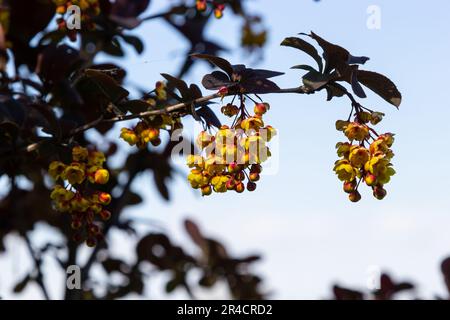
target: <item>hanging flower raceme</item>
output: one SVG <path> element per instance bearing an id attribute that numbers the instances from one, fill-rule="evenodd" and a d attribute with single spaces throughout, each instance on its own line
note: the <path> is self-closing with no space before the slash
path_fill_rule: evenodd
<path id="1" fill-rule="evenodd" d="M 225 4 L 221 2 L 224 2 L 222 1 L 216 1 L 212 0 L 214 1 L 209 1 L 212 5 L 213 13 L 214 11 L 214 16 L 218 19 L 222 18 L 223 16 L 223 12 L 225 9 Z M 197 11 L 202 12 L 206 11 L 208 7 L 208 1 L 206 0 L 196 0 L 196 7 Z"/>
<path id="2" fill-rule="evenodd" d="M 161 144 L 160 133 L 163 130 L 171 131 L 172 130 L 182 128 L 181 118 L 164 114 L 162 115 L 149 116 L 142 119 L 132 128 L 122 128 L 121 131 L 120 138 L 127 142 L 131 146 L 136 146 L 140 149 L 143 149 L 147 147 L 149 143 L 154 146 L 157 146 Z M 146 100 L 146 102 L 150 108 L 156 108 L 164 105 L 167 99 L 167 92 L 164 82 L 158 81 L 153 91 L 154 95 Z"/>
<path id="3" fill-rule="evenodd" d="M 381 200 L 385 197 L 387 193 L 384 187 L 395 173 L 391 161 L 394 155 L 391 149 L 394 141 L 394 134 L 388 133 L 378 135 L 374 129 L 369 126 L 370 124 L 375 125 L 381 121 L 384 114 L 377 112 L 372 112 L 362 111 L 362 106 L 357 106 L 354 121 L 348 121 L 338 120 L 336 123 L 336 129 L 343 132 L 350 142 L 340 142 L 336 145 L 337 153 L 341 159 L 335 162 L 334 170 L 339 180 L 344 182 L 343 190 L 349 194 L 349 198 L 352 202 L 356 202 L 361 199 L 361 195 L 358 190 L 361 182 L 372 188 L 374 197 Z"/>
<path id="4" fill-rule="evenodd" d="M 72 221 L 70 226 L 77 231 L 74 235 L 74 239 L 78 241 L 85 240 L 88 246 L 95 246 L 98 240 L 102 238 L 102 233 L 100 227 L 95 221 L 97 216 L 102 220 L 108 220 L 112 214 L 104 208 L 111 202 L 111 195 L 107 193 L 95 189 L 95 185 L 101 185 L 106 184 L 109 180 L 109 171 L 103 168 L 103 165 L 106 160 L 104 154 L 99 151 L 87 149 L 76 145 L 72 150 L 72 162 L 68 164 L 58 161 L 54 161 L 50 163 L 48 171 L 49 175 L 58 183 L 54 186 L 50 196 L 57 211 L 71 214 Z"/>
<path id="5" fill-rule="evenodd" d="M 68 37 L 73 41 L 77 40 L 76 39 L 77 30 L 67 28 L 67 24 L 66 15 L 68 12 L 73 14 L 75 12 L 69 12 L 73 5 L 79 8 L 81 14 L 80 21 L 86 28 L 91 29 L 95 28 L 92 19 L 92 18 L 99 15 L 101 11 L 100 7 L 99 0 L 53 0 L 53 2 L 56 6 L 56 13 L 60 16 L 57 20 L 58 25 L 58 29 L 61 31 L 67 32 Z"/>
<path id="6" fill-rule="evenodd" d="M 276 130 L 272 126 L 264 126 L 263 115 L 270 108 L 268 103 L 256 103 L 254 109 L 254 115 L 250 115 L 246 109 L 242 99 L 241 106 L 237 107 L 231 103 L 223 106 L 221 110 L 224 115 L 235 118 L 231 127 L 223 124 L 215 134 L 207 131 L 200 132 L 196 140 L 196 144 L 201 151 L 197 154 L 192 154 L 187 157 L 187 164 L 191 169 L 187 179 L 193 188 L 201 190 L 203 196 L 209 195 L 213 192 L 222 193 L 232 190 L 241 193 L 246 189 L 253 192 L 256 188 L 256 183 L 260 178 L 262 168 L 261 164 L 266 161 L 271 154 L 267 144 L 276 134 Z"/>

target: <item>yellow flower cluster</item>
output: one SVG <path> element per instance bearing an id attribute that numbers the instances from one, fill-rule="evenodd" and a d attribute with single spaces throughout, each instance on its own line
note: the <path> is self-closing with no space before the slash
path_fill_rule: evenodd
<path id="1" fill-rule="evenodd" d="M 391 149 L 394 139 L 394 135 L 390 133 L 386 133 L 381 135 L 377 135 L 374 130 L 369 127 L 367 123 L 377 124 L 381 119 L 383 114 L 376 112 L 362 112 L 357 114 L 354 122 L 340 120 L 336 122 L 336 127 L 339 131 L 343 131 L 350 142 L 341 142 L 336 145 L 337 153 L 341 159 L 335 162 L 334 170 L 339 180 L 344 182 L 344 191 L 349 194 L 349 199 L 353 202 L 358 202 L 362 197 L 358 191 L 359 184 L 363 181 L 368 186 L 372 188 L 374 197 L 381 200 L 386 196 L 386 191 L 383 186 L 388 183 L 395 172 L 392 166 L 391 161 L 394 155 Z M 376 138 L 371 137 L 371 132 L 377 136 Z"/>
<path id="2" fill-rule="evenodd" d="M 94 29 L 94 24 L 92 20 L 92 16 L 98 16 L 101 11 L 99 0 L 53 0 L 53 2 L 56 6 L 56 13 L 61 16 L 57 19 L 58 29 L 59 30 L 67 33 L 67 35 L 71 41 L 76 41 L 77 31 L 76 29 L 68 29 L 66 21 L 64 16 L 72 5 L 76 5 L 80 8 L 81 14 L 80 20 L 84 23 L 84 28 L 90 29 Z"/>
<path id="3" fill-rule="evenodd" d="M 132 128 L 122 128 L 121 131 L 120 137 L 131 146 L 136 146 L 141 149 L 145 149 L 150 142 L 153 146 L 157 146 L 161 144 L 160 134 L 160 130 L 165 130 L 170 131 L 175 129 L 182 128 L 181 118 L 178 116 L 173 116 L 166 114 L 146 117 L 141 120 Z M 149 106 L 149 108 L 156 109 L 159 107 L 163 107 L 167 98 L 167 92 L 165 82 L 159 81 L 155 84 L 155 88 L 152 92 L 153 95 L 147 98 L 146 102 Z"/>
<path id="4" fill-rule="evenodd" d="M 87 149 L 76 145 L 72 150 L 72 161 L 69 165 L 59 161 L 54 161 L 50 163 L 48 171 L 50 176 L 56 181 L 69 182 L 66 187 L 60 184 L 55 185 L 50 195 L 56 210 L 61 212 L 70 213 L 72 218 L 71 228 L 79 231 L 74 238 L 81 239 L 85 238 L 87 245 L 94 246 L 102 235 L 100 228 L 93 222 L 96 214 L 103 220 L 110 219 L 111 213 L 102 206 L 108 206 L 111 201 L 111 195 L 105 192 L 93 190 L 90 184 L 106 184 L 109 179 L 109 172 L 102 167 L 106 159 L 102 152 Z M 84 234 L 81 228 L 85 227 Z"/>
<path id="5" fill-rule="evenodd" d="M 222 18 L 223 16 L 223 12 L 225 8 L 225 4 L 218 3 L 214 3 L 213 1 L 214 11 L 214 16 L 218 19 Z M 196 0 L 196 9 L 201 12 L 202 12 L 206 11 L 207 7 L 207 0 Z"/>
<path id="6" fill-rule="evenodd" d="M 67 10 L 70 6 L 75 5 L 79 7 L 84 15 L 88 14 L 99 15 L 100 13 L 100 9 L 99 0 L 53 0 L 53 2 L 56 6 L 56 13 L 63 15 L 67 12 Z"/>
<path id="7" fill-rule="evenodd" d="M 246 111 L 242 110 L 238 121 L 231 127 L 223 125 L 214 136 L 206 131 L 201 131 L 196 140 L 197 145 L 201 151 L 197 154 L 192 154 L 187 157 L 187 164 L 191 169 L 187 179 L 193 188 L 200 189 L 203 195 L 209 195 L 214 191 L 218 193 L 223 193 L 229 190 L 234 190 L 239 193 L 243 192 L 246 187 L 248 191 L 254 191 L 262 169 L 261 164 L 271 156 L 267 143 L 276 135 L 276 130 L 270 126 L 264 126 L 262 115 L 270 106 L 262 103 L 255 106 L 255 115 L 249 117 Z M 247 178 L 247 184 L 243 184 Z"/>
<path id="8" fill-rule="evenodd" d="M 3 29 L 4 34 L 7 34 L 9 30 L 10 20 L 10 9 L 7 3 L 8 2 L 4 0 L 0 0 L 0 24 Z"/>
<path id="9" fill-rule="evenodd" d="M 148 143 L 150 143 L 155 146 L 159 145 L 161 142 L 159 135 L 160 135 L 160 130 L 157 128 L 151 127 L 148 123 L 144 121 L 140 121 L 133 129 L 127 128 L 122 128 L 121 131 L 120 137 L 125 141 L 131 146 L 135 145 L 139 148 L 142 149 L 146 147 Z"/>

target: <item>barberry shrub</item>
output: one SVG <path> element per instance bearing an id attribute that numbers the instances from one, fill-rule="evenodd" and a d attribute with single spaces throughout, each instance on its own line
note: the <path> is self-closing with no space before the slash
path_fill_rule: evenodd
<path id="1" fill-rule="evenodd" d="M 242 64 L 233 64 L 216 55 L 224 50 L 221 45 L 205 38 L 204 29 L 207 22 L 230 12 L 242 21 L 241 44 L 244 49 L 253 52 L 263 47 L 266 39 L 261 17 L 246 11 L 243 1 L 183 1 L 158 14 L 142 17 L 150 1 L 110 0 L 9 0 L 0 2 L 0 175 L 9 177 L 10 186 L 0 202 L 0 249 L 4 250 L 3 239 L 10 232 L 19 231 L 26 243 L 36 267 L 17 287 L 19 292 L 30 281 L 36 281 L 48 298 L 41 271 L 42 256 L 49 252 L 65 251 L 67 259 L 60 262 L 63 268 L 76 263 L 80 246 L 83 242 L 94 249 L 82 269 L 83 290 L 66 291 L 66 298 L 119 298 L 131 293 L 142 293 L 145 274 L 141 269 L 141 263 L 149 262 L 161 270 L 170 271 L 173 277 L 167 284 L 167 292 L 182 287 L 192 294 L 187 278 L 189 270 L 200 270 L 203 275 L 199 281 L 200 286 L 209 287 L 221 279 L 227 282 L 233 297 L 255 299 L 265 296 L 259 288 L 260 278 L 242 268 L 258 260 L 255 255 L 240 260 L 229 256 L 219 242 L 203 237 L 195 224 L 187 220 L 186 228 L 193 241 L 202 250 L 197 258 L 172 243 L 164 233 L 151 233 L 140 238 L 132 221 L 121 218 L 124 208 L 141 203 L 142 197 L 130 188 L 137 175 L 148 170 L 152 171 L 156 187 L 164 199 L 169 200 L 170 190 L 167 183 L 174 171 L 170 158 L 177 143 L 167 138 L 183 128 L 183 119 L 190 117 L 202 124 L 203 130 L 198 133 L 193 151 L 185 156 L 189 169 L 188 182 L 204 196 L 214 193 L 254 191 L 264 172 L 264 162 L 271 156 L 270 141 L 278 132 L 270 124 L 270 109 L 278 107 L 263 99 L 265 94 L 314 94 L 326 90 L 328 100 L 341 96 L 349 100 L 351 109 L 349 119 L 336 121 L 336 128 L 342 131 L 348 140 L 337 145 L 339 159 L 335 164 L 334 170 L 352 201 L 360 200 L 358 188 L 362 182 L 372 188 L 375 198 L 382 199 L 386 194 L 384 187 L 395 172 L 391 165 L 393 137 L 391 133 L 377 134 L 373 127 L 380 122 L 384 114 L 366 108 L 356 100 L 366 98 L 362 84 L 396 107 L 401 104 L 401 96 L 395 85 L 382 74 L 358 69 L 369 58 L 352 56 L 346 49 L 325 40 L 314 33 L 284 39 L 281 45 L 299 49 L 313 58 L 318 66 L 302 64 L 292 67 L 305 71 L 301 81 L 290 88 L 280 88 L 273 80 L 284 72 L 250 68 Z M 96 64 L 95 58 L 100 52 L 118 58 L 124 55 L 123 45 L 130 45 L 141 54 L 145 45 L 131 30 L 151 19 L 162 19 L 188 40 L 190 45 L 186 60 L 177 75 L 161 74 L 161 81 L 140 96 L 132 96 L 123 83 L 127 71 L 114 63 Z M 107 242 L 110 229 L 117 229 L 137 236 L 136 261 L 130 263 L 111 255 Z M 37 249 L 30 240 L 31 229 L 41 221 L 56 228 L 65 240 L 60 243 L 50 242 Z M 129 281 L 121 285 L 107 283 L 100 294 L 94 287 L 90 271 L 94 264 L 101 265 L 107 273 L 121 272 Z M 197 81 L 210 93 L 205 95 L 198 84 L 187 84 L 182 78 L 197 61 L 206 61 L 217 69 Z M 129 151 L 123 164 L 112 167 L 108 159 L 116 154 L 119 140 L 125 141 Z M 73 5 L 80 9 L 80 29 L 70 29 Z M 115 126 L 120 126 L 120 133 L 112 140 L 107 133 Z M 225 125 L 215 114 L 219 111 L 230 120 Z M 89 133 L 94 131 L 102 136 L 101 142 Z M 322 55 L 310 41 L 315 41 L 323 51 Z M 153 252 L 156 247 L 163 250 L 163 254 Z M 220 102 L 216 111 L 211 102 Z"/>

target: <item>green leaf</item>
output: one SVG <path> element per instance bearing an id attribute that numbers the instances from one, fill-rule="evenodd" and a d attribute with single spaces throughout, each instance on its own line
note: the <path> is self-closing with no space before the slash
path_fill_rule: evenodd
<path id="1" fill-rule="evenodd" d="M 312 57 L 317 63 L 319 68 L 319 71 L 322 72 L 323 68 L 323 61 L 315 47 L 309 43 L 302 39 L 295 37 L 287 37 L 289 38 L 285 38 L 281 44 L 283 46 L 289 46 L 300 50 L 306 53 Z"/>
<path id="2" fill-rule="evenodd" d="M 357 74 L 358 81 L 371 90 L 377 94 L 385 100 L 398 108 L 401 104 L 402 96 L 393 82 L 388 78 L 381 74 L 371 71 L 359 70 Z"/>

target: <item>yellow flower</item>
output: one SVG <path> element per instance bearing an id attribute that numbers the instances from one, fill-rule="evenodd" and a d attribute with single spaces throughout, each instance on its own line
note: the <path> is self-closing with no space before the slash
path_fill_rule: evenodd
<path id="1" fill-rule="evenodd" d="M 84 180 L 85 176 L 85 172 L 83 166 L 79 163 L 75 162 L 70 165 L 66 167 L 62 175 L 62 177 L 66 180 L 68 180 L 70 184 L 81 184 Z"/>
<path id="2" fill-rule="evenodd" d="M 373 174 L 378 177 L 384 173 L 387 169 L 387 167 L 389 164 L 389 159 L 387 158 L 382 154 L 376 156 L 372 156 L 369 161 L 367 161 L 364 167 L 365 170 Z"/>
<path id="3" fill-rule="evenodd" d="M 205 162 L 205 169 L 209 174 L 214 175 L 214 174 L 222 172 L 225 169 L 226 165 L 224 160 L 219 157 L 215 156 L 210 156 Z"/>
<path id="4" fill-rule="evenodd" d="M 367 138 L 369 134 L 369 130 L 367 126 L 356 122 L 352 122 L 345 127 L 344 133 L 347 137 L 349 140 L 353 140 L 362 141 Z"/>
<path id="5" fill-rule="evenodd" d="M 267 126 L 260 129 L 260 135 L 265 141 L 269 142 L 273 137 L 277 135 L 277 130 L 271 126 L 269 125 L 267 125 Z"/>
<path id="6" fill-rule="evenodd" d="M 393 165 L 389 164 L 384 168 L 386 169 L 382 171 L 377 178 L 377 181 L 381 184 L 387 184 L 390 180 L 391 176 L 393 176 L 396 172 L 392 167 L 392 166 Z"/>
<path id="7" fill-rule="evenodd" d="M 203 149 L 209 145 L 213 142 L 215 138 L 207 132 L 205 131 L 201 131 L 198 135 L 196 140 L 197 146 L 201 149 Z"/>
<path id="8" fill-rule="evenodd" d="M 348 159 L 352 145 L 351 144 L 347 142 L 343 143 L 344 142 L 340 142 L 336 144 L 337 153 L 339 157 L 343 157 L 346 159 Z"/>
<path id="9" fill-rule="evenodd" d="M 159 137 L 159 129 L 155 128 L 147 128 L 149 129 L 144 129 L 140 134 L 140 138 L 142 143 L 147 143 L 154 140 Z"/>
<path id="10" fill-rule="evenodd" d="M 155 89 L 158 101 L 159 100 L 165 100 L 167 99 L 167 95 L 165 83 L 160 81 L 159 80 L 156 84 L 156 88 Z"/>
<path id="11" fill-rule="evenodd" d="M 335 124 L 336 130 L 340 131 L 344 131 L 345 129 L 350 123 L 349 121 L 339 120 L 337 120 Z"/>
<path id="12" fill-rule="evenodd" d="M 100 184 L 106 184 L 109 180 L 109 174 L 108 170 L 104 169 L 100 169 L 96 171 L 94 175 L 94 179 L 95 183 Z"/>
<path id="13" fill-rule="evenodd" d="M 211 183 L 215 192 L 222 193 L 227 191 L 227 183 L 230 178 L 229 176 L 221 175 L 217 175 L 219 176 L 215 176 L 211 179 Z"/>
<path id="14" fill-rule="evenodd" d="M 353 181 L 358 175 L 358 171 L 352 166 L 348 160 L 337 160 L 335 164 L 334 169 L 333 169 L 337 175 L 339 180 L 344 181 Z"/>
<path id="15" fill-rule="evenodd" d="M 63 202 L 71 200 L 74 196 L 74 193 L 71 191 L 66 189 L 60 185 L 56 185 L 52 191 L 50 195 L 50 197 L 51 199 L 56 201 L 57 202 Z"/>
<path id="16" fill-rule="evenodd" d="M 72 210 L 75 211 L 80 212 L 84 212 L 90 207 L 91 203 L 85 198 L 81 196 L 77 196 L 72 199 L 70 203 L 71 207 Z"/>
<path id="17" fill-rule="evenodd" d="M 59 179 L 64 171 L 66 167 L 64 163 L 58 161 L 54 161 L 50 163 L 48 173 L 49 171 L 49 174 L 55 181 Z"/>
<path id="18" fill-rule="evenodd" d="M 201 155 L 195 155 L 191 154 L 187 156 L 187 164 L 189 168 L 192 168 L 196 167 L 198 169 L 203 169 L 205 160 L 204 159 Z"/>
<path id="19" fill-rule="evenodd" d="M 206 185 L 202 187 L 201 190 L 202 196 L 207 196 L 211 194 L 212 193 L 212 189 L 210 185 Z"/>
<path id="20" fill-rule="evenodd" d="M 91 166 L 102 166 L 103 164 L 106 160 L 104 153 L 99 151 L 90 151 L 88 155 L 88 165 Z"/>
<path id="21" fill-rule="evenodd" d="M 193 188 L 197 188 L 196 189 L 204 186 L 208 184 L 209 182 L 209 177 L 200 170 L 196 169 L 192 169 L 188 176 L 188 180 Z"/>
<path id="22" fill-rule="evenodd" d="M 88 155 L 88 151 L 86 148 L 79 146 L 74 146 L 72 150 L 72 155 L 73 161 L 84 161 L 87 159 Z"/>
<path id="23" fill-rule="evenodd" d="M 132 130 L 128 128 L 122 128 L 121 131 L 120 138 L 121 138 L 125 141 L 131 146 L 136 145 L 139 140 L 139 139 L 135 132 Z"/>
<path id="24" fill-rule="evenodd" d="M 359 168 L 365 164 L 369 159 L 369 152 L 366 148 L 357 146 L 355 146 L 350 149 L 349 159 L 352 166 Z"/>
<path id="25" fill-rule="evenodd" d="M 394 140 L 394 134 L 390 133 L 386 133 L 379 136 L 379 138 L 383 140 L 386 144 L 388 147 L 392 147 Z"/>
<path id="26" fill-rule="evenodd" d="M 257 130 L 263 127 L 264 125 L 264 123 L 262 119 L 258 117 L 251 117 L 244 119 L 241 123 L 241 128 L 247 131 L 251 129 Z"/>

